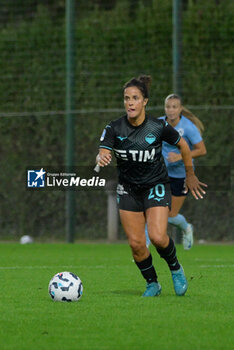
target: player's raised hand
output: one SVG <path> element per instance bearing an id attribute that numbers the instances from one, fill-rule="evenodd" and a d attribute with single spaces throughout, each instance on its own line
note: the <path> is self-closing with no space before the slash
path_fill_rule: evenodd
<path id="1" fill-rule="evenodd" d="M 110 151 L 106 149 L 101 149 L 100 148 L 99 153 L 96 157 L 96 165 L 94 169 L 94 171 L 98 173 L 100 171 L 100 167 L 103 167 L 109 165 L 112 159 L 112 156 Z"/>
<path id="2" fill-rule="evenodd" d="M 186 177 L 186 185 L 187 187 L 191 192 L 195 199 L 203 199 L 203 197 L 206 193 L 202 187 L 208 187 L 207 184 L 200 182 L 198 178 L 197 178 L 195 174 L 191 174 Z"/>
<path id="3" fill-rule="evenodd" d="M 109 165 L 112 159 L 112 156 L 110 151 L 105 149 L 101 149 L 99 153 L 96 158 L 96 163 L 101 167 L 103 167 Z"/>

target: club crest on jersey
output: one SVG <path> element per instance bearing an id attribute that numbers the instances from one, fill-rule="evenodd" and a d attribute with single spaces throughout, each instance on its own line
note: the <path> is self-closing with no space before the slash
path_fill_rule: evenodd
<path id="1" fill-rule="evenodd" d="M 151 133 L 146 136 L 145 137 L 146 142 L 150 144 L 152 144 L 156 139 L 155 135 L 154 135 Z"/>
<path id="2" fill-rule="evenodd" d="M 180 128 L 177 130 L 180 136 L 183 136 L 184 132 L 184 129 Z"/>

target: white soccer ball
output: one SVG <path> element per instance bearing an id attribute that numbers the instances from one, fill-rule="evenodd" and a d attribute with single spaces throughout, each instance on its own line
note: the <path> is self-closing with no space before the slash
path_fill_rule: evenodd
<path id="1" fill-rule="evenodd" d="M 20 239 L 20 244 L 28 244 L 33 243 L 33 238 L 31 236 L 27 235 L 23 235 Z"/>
<path id="2" fill-rule="evenodd" d="M 83 287 L 82 282 L 78 276 L 73 273 L 69 272 L 61 272 L 59 273 L 58 273 L 51 279 L 49 283 L 48 290 L 49 294 L 54 301 L 66 301 L 64 302 L 78 301 L 81 297 L 83 293 Z"/>

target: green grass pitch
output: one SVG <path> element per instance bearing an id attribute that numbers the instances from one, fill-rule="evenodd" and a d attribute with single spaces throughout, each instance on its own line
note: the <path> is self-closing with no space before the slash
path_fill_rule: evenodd
<path id="1" fill-rule="evenodd" d="M 145 288 L 145 283 L 132 260 L 129 247 L 125 244 L 39 244 L 23 245 L 12 243 L 1 243 L 0 248 L 0 350 L 26 350 L 30 349 L 45 350 L 120 350 L 149 350 L 153 349 L 164 350 L 222 350 L 234 348 L 234 317 L 234 247 L 226 245 L 210 245 L 194 246 L 191 251 L 184 251 L 181 245 L 177 246 L 178 257 L 183 266 L 189 282 L 189 289 L 184 297 L 179 297 L 174 294 L 170 273 L 165 263 L 151 246 L 154 263 L 163 289 L 161 296 L 153 298 L 140 298 Z M 53 302 L 48 295 L 48 284 L 54 273 L 71 270 L 81 278 L 84 288 L 84 293 L 80 301 L 72 303 Z"/>

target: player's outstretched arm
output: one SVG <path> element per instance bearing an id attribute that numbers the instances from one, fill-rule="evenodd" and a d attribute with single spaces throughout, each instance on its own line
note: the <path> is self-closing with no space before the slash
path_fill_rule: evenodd
<path id="1" fill-rule="evenodd" d="M 186 142 L 183 138 L 181 138 L 177 145 L 177 146 L 180 150 L 185 167 L 186 173 L 186 186 L 188 187 L 195 199 L 202 199 L 204 194 L 206 193 L 203 188 L 208 186 L 206 184 L 199 181 L 194 172 L 192 162 L 192 158 L 190 150 Z"/>

